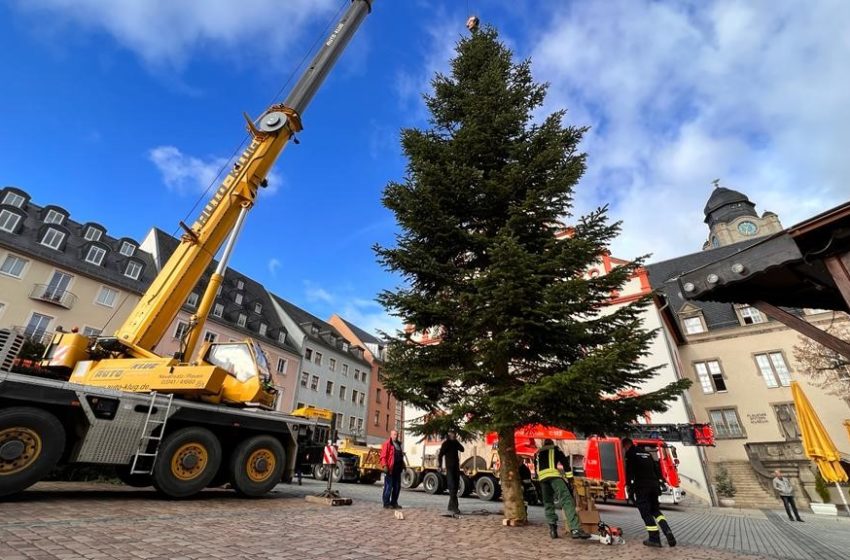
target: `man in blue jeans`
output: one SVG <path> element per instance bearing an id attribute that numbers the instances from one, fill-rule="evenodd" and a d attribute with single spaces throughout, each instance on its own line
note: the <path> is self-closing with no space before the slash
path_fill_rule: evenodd
<path id="1" fill-rule="evenodd" d="M 382 445 L 380 456 L 380 462 L 384 472 L 383 505 L 384 509 L 402 509 L 398 502 L 398 498 L 401 486 L 401 478 L 404 467 L 404 454 L 397 430 L 390 431 L 390 438 Z"/>

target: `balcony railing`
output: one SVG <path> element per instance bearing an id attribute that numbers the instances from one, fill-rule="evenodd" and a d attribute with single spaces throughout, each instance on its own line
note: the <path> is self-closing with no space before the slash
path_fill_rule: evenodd
<path id="1" fill-rule="evenodd" d="M 30 293 L 29 298 L 57 305 L 70 310 L 77 301 L 77 296 L 66 290 L 61 290 L 49 285 L 41 284 L 36 284 Z"/>
<path id="2" fill-rule="evenodd" d="M 24 337 L 25 339 L 38 344 L 46 345 L 50 343 L 54 334 L 53 330 L 48 331 L 43 329 L 33 329 L 20 325 L 10 327 L 12 331 Z"/>

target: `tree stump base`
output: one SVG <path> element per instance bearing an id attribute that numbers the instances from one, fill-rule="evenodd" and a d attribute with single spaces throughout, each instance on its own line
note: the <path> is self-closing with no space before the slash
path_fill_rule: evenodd
<path id="1" fill-rule="evenodd" d="M 509 526 L 513 527 L 524 526 L 528 525 L 527 519 L 503 519 L 502 522 L 503 526 Z"/>

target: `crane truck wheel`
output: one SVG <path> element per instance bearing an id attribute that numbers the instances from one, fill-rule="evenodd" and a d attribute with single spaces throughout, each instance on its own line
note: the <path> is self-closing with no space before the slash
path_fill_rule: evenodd
<path id="1" fill-rule="evenodd" d="M 440 473 L 434 472 L 427 472 L 424 476 L 422 482 L 424 490 L 429 494 L 441 494 L 445 489 L 445 480 Z"/>
<path id="2" fill-rule="evenodd" d="M 319 480 L 325 480 L 327 476 L 327 469 L 323 464 L 319 463 L 313 465 L 312 470 L 312 475 L 314 479 Z"/>
<path id="3" fill-rule="evenodd" d="M 184 498 L 192 496 L 207 487 L 217 473 L 221 463 L 222 451 L 220 443 L 214 434 L 209 429 L 198 427 L 186 427 L 178 430 L 165 437 L 159 451 L 153 470 L 153 482 L 158 491 L 170 498 Z"/>
<path id="4" fill-rule="evenodd" d="M 458 495 L 462 497 L 468 497 L 472 493 L 474 486 L 472 480 L 469 476 L 464 473 L 460 473 L 458 484 Z"/>
<path id="5" fill-rule="evenodd" d="M 52 414 L 41 409 L 29 407 L 15 407 L 0 411 L 0 497 L 17 493 L 37 482 L 47 475 L 60 459 L 65 448 L 65 431 L 58 419 Z"/>
<path id="6" fill-rule="evenodd" d="M 494 501 L 500 496 L 500 489 L 498 481 L 495 476 L 487 474 L 480 477 L 477 481 L 475 487 L 476 494 L 478 495 L 479 499 L 486 501 Z"/>
<path id="7" fill-rule="evenodd" d="M 421 473 L 414 468 L 406 467 L 402 473 L 401 482 L 401 486 L 406 489 L 414 489 L 418 487 L 422 481 Z"/>
<path id="8" fill-rule="evenodd" d="M 233 488 L 240 496 L 252 498 L 261 496 L 269 492 L 281 481 L 285 464 L 286 453 L 280 441 L 270 435 L 259 435 L 248 438 L 237 445 L 231 456 L 229 468 Z"/>

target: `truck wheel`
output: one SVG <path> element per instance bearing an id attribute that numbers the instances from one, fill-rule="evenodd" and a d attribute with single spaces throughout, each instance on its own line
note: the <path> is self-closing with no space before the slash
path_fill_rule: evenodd
<path id="1" fill-rule="evenodd" d="M 439 473 L 433 472 L 428 472 L 423 476 L 422 485 L 427 494 L 439 494 L 443 492 L 445 488 L 443 477 Z"/>
<path id="2" fill-rule="evenodd" d="M 208 486 L 218 471 L 221 463 L 222 452 L 220 443 L 213 433 L 206 428 L 196 427 L 187 427 L 175 431 L 164 439 L 154 466 L 153 475 L 154 486 L 163 494 L 171 498 L 184 498 L 194 495 Z"/>
<path id="3" fill-rule="evenodd" d="M 240 442 L 236 447 L 231 457 L 230 464 L 231 481 L 236 492 L 243 497 L 256 497 L 264 495 L 270 491 L 281 481 L 285 463 L 285 451 L 280 441 L 270 435 L 258 435 Z"/>
<path id="4" fill-rule="evenodd" d="M 130 469 L 131 465 L 120 465 L 115 467 L 115 473 L 118 479 L 125 485 L 136 488 L 140 488 L 149 487 L 153 485 L 152 475 L 148 474 L 131 474 Z"/>
<path id="5" fill-rule="evenodd" d="M 333 482 L 336 483 L 342 482 L 344 475 L 345 470 L 341 463 L 336 463 L 338 464 L 333 465 L 331 473 Z"/>
<path id="6" fill-rule="evenodd" d="M 475 488 L 476 493 L 481 500 L 488 501 L 494 501 L 499 497 L 500 491 L 498 480 L 492 475 L 487 474 L 482 476 L 477 480 Z"/>
<path id="7" fill-rule="evenodd" d="M 314 464 L 312 468 L 312 475 L 314 479 L 319 480 L 325 480 L 327 475 L 325 466 L 322 464 Z"/>
<path id="8" fill-rule="evenodd" d="M 401 478 L 401 486 L 406 489 L 414 489 L 419 486 L 422 481 L 421 473 L 416 470 L 412 468 L 408 467 L 403 470 Z"/>
<path id="9" fill-rule="evenodd" d="M 460 473 L 458 484 L 458 495 L 462 497 L 468 497 L 472 493 L 474 485 L 470 477 L 464 473 Z"/>
<path id="10" fill-rule="evenodd" d="M 40 409 L 29 407 L 14 407 L 0 411 L 0 497 L 10 495 L 21 491 L 42 479 L 57 464 L 63 453 L 65 444 L 65 432 L 63 426 L 53 414 Z"/>

